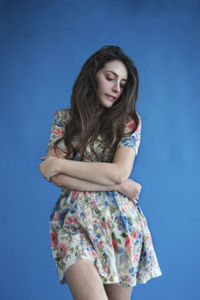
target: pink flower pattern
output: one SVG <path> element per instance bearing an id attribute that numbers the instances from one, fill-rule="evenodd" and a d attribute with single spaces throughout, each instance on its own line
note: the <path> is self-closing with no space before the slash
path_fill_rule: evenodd
<path id="1" fill-rule="evenodd" d="M 65 244 L 66 243 L 61 243 L 59 246 L 59 253 L 60 257 L 64 258 L 62 257 L 64 257 L 67 250 L 67 248 Z"/>

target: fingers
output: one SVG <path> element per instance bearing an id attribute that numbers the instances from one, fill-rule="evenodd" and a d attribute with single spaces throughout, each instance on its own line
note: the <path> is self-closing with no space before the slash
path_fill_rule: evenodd
<path id="1" fill-rule="evenodd" d="M 139 199 L 139 194 L 137 194 L 132 200 L 134 204 L 135 205 L 136 205 Z"/>
<path id="2" fill-rule="evenodd" d="M 137 201 L 133 199 L 132 202 L 135 206 L 137 203 Z"/>
<path id="3" fill-rule="evenodd" d="M 53 169 L 52 171 L 53 165 L 50 161 L 51 160 L 57 159 L 56 157 L 50 156 L 46 156 L 48 157 L 43 157 L 39 158 L 43 161 L 39 164 L 40 171 L 43 177 L 49 182 L 51 181 L 51 177 L 57 174 L 55 173 Z"/>
<path id="4" fill-rule="evenodd" d="M 141 192 L 142 187 L 138 182 L 137 188 L 138 194 Z"/>

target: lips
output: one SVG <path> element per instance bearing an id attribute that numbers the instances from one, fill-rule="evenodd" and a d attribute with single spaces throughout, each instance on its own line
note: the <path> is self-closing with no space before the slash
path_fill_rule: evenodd
<path id="1" fill-rule="evenodd" d="M 111 95 L 105 94 L 106 98 L 110 101 L 112 102 L 116 100 L 116 97 L 115 97 Z"/>

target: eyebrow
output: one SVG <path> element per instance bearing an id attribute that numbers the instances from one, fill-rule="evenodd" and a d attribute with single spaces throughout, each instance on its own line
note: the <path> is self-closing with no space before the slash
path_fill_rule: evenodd
<path id="1" fill-rule="evenodd" d="M 111 73 L 117 77 L 119 77 L 115 72 L 110 70 L 106 70 L 106 72 L 110 72 Z M 122 79 L 123 81 L 127 81 L 127 79 Z"/>

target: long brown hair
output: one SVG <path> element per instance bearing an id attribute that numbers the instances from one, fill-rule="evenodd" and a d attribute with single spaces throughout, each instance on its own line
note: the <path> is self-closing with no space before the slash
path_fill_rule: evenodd
<path id="1" fill-rule="evenodd" d="M 71 99 L 71 109 L 70 111 L 71 117 L 70 121 L 66 124 L 64 136 L 55 143 L 54 148 L 56 148 L 58 143 L 63 139 L 67 148 L 73 150 L 74 156 L 80 149 L 84 156 L 84 154 L 87 144 L 90 144 L 92 149 L 96 138 L 100 135 L 104 142 L 104 147 L 114 149 L 117 144 L 123 136 L 123 130 L 128 117 L 132 117 L 136 123 L 135 130 L 139 123 L 139 120 L 136 111 L 136 103 L 138 92 L 139 79 L 137 70 L 132 60 L 124 53 L 120 47 L 116 46 L 104 46 L 92 55 L 84 64 L 79 75 L 76 80 L 73 87 Z M 97 97 L 97 85 L 96 74 L 105 64 L 114 60 L 118 60 L 124 63 L 128 72 L 128 78 L 124 88 L 123 92 L 111 108 L 102 108 Z M 79 143 L 75 149 L 72 144 L 72 138 L 79 135 Z"/>

